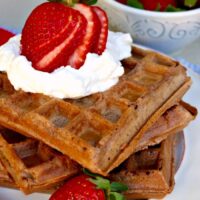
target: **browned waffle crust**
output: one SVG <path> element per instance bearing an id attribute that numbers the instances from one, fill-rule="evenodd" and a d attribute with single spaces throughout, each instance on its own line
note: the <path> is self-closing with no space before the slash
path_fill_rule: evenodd
<path id="1" fill-rule="evenodd" d="M 152 126 L 151 128 L 146 131 L 140 139 L 136 147 L 135 148 L 135 152 L 139 151 L 154 145 L 159 144 L 162 140 L 166 139 L 169 135 L 176 133 L 182 130 L 187 126 L 190 121 L 194 120 L 197 114 L 197 109 L 186 103 L 182 101 L 180 103 L 172 107 L 165 112 Z"/>
<path id="2" fill-rule="evenodd" d="M 128 199 L 141 199 L 158 198 L 162 198 L 166 195 L 171 192 L 174 186 L 174 179 L 175 169 L 178 168 L 177 164 L 181 164 L 175 161 L 180 159 L 176 156 L 183 157 L 184 151 L 178 152 L 181 154 L 177 155 L 177 147 L 184 149 L 184 137 L 182 133 L 178 134 L 172 135 L 170 136 L 160 144 L 149 148 L 145 150 L 136 153 L 129 157 L 129 159 L 119 167 L 116 171 L 111 174 L 111 178 L 112 180 L 121 182 L 127 185 L 129 189 L 125 194 Z"/>
<path id="3" fill-rule="evenodd" d="M 35 191 L 41 191 L 52 185 L 56 183 L 60 184 L 60 181 L 68 178 L 67 173 L 69 173 L 69 176 L 77 172 L 76 168 L 73 168 L 74 164 L 75 163 L 57 153 L 53 149 L 42 144 L 33 139 L 27 138 L 8 129 L 1 127 L 0 136 L 0 158 L 3 162 L 7 169 L 7 171 L 3 165 L 0 165 L 0 185 L 6 186 L 8 185 L 4 183 L 9 183 L 9 186 L 13 185 L 14 183 L 7 173 L 8 170 L 11 175 L 17 184 L 25 193 L 29 193 Z M 175 133 L 183 128 L 194 118 L 196 114 L 196 110 L 192 107 L 185 103 L 181 102 L 181 104 L 174 106 L 165 112 L 153 126 L 143 135 L 142 140 L 138 143 L 137 150 L 145 148 L 148 148 L 149 145 L 153 145 L 158 143 L 162 140 L 166 139 L 167 136 Z M 66 162 L 61 162 L 67 159 L 67 170 L 66 167 Z M 58 160 L 55 166 L 55 160 Z M 37 167 L 33 166 L 33 162 Z M 63 172 L 63 169 L 68 171 Z M 51 174 L 57 175 L 56 177 L 52 175 Z M 39 175 L 40 179 L 37 179 Z M 70 171 L 69 169 L 74 169 Z"/>
<path id="4" fill-rule="evenodd" d="M 180 100 L 190 85 L 191 81 L 186 75 L 185 70 L 180 64 L 164 56 L 155 53 L 133 48 L 133 56 L 124 61 L 125 75 L 120 79 L 119 83 L 107 91 L 74 101 L 62 100 L 45 96 L 41 94 L 33 94 L 12 90 L 4 73 L 0 75 L 1 82 L 0 101 L 0 124 L 28 136 L 31 136 L 41 141 L 76 160 L 78 163 L 94 172 L 105 175 L 129 157 L 135 150 L 137 143 L 147 129 L 169 108 Z"/>
<path id="5" fill-rule="evenodd" d="M 183 134 L 173 134 L 160 144 L 134 154 L 118 168 L 113 171 L 110 176 L 111 180 L 123 182 L 128 185 L 129 189 L 125 194 L 127 199 L 132 198 L 142 199 L 145 198 L 159 198 L 163 197 L 167 194 L 173 189 L 174 181 L 174 175 L 175 171 L 179 166 L 183 156 L 184 152 L 184 147 Z M 6 174 L 0 182 L 1 186 L 16 187 L 16 186 L 12 180 L 7 174 L 6 171 L 2 164 L 3 169 L 0 174 Z M 40 185 L 36 186 L 38 187 L 30 188 L 33 184 L 29 185 L 29 190 L 23 188 L 23 191 L 27 193 L 35 191 L 39 192 L 44 191 L 44 187 Z M 55 187 L 47 187 L 48 191 L 52 191 L 55 190 Z M 13 172 L 18 173 L 17 176 L 20 175 L 15 167 Z M 29 159 L 25 161 L 29 164 L 33 163 Z M 13 159 L 12 155 L 9 159 Z M 27 184 L 31 184 L 28 181 Z"/>
<path id="6" fill-rule="evenodd" d="M 16 187 L 16 186 L 13 180 L 8 173 L 5 167 L 1 161 L 0 162 L 0 186 L 12 187 Z"/>
<path id="7" fill-rule="evenodd" d="M 80 167 L 73 161 L 67 157 L 54 150 L 42 143 L 33 139 L 30 139 L 5 128 L 1 128 L 0 133 L 0 158 L 7 171 L 9 172 L 16 184 L 23 192 L 27 194 L 36 191 L 40 191 L 44 190 L 56 185 L 62 181 L 78 173 Z"/>

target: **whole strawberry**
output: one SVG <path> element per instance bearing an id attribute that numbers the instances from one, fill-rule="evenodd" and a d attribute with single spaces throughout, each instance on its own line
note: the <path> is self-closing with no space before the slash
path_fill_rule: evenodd
<path id="1" fill-rule="evenodd" d="M 0 28 L 0 46 L 7 42 L 10 38 L 14 36 L 14 34 L 4 29 Z"/>
<path id="2" fill-rule="evenodd" d="M 93 175 L 92 174 L 93 178 L 85 174 L 83 174 L 73 178 L 67 182 L 50 197 L 50 200 L 107 200 L 105 199 L 112 200 L 123 200 L 124 196 L 121 194 L 116 191 L 123 191 L 128 190 L 126 186 L 120 183 L 115 183 L 117 182 L 110 183 L 110 181 L 99 176 Z"/>
<path id="3" fill-rule="evenodd" d="M 58 190 L 51 196 L 50 200 L 81 200 L 88 200 L 89 198 L 97 200 L 97 199 L 102 200 L 106 199 L 105 198 L 105 195 L 103 191 L 104 190 L 98 189 L 96 188 L 95 184 L 89 181 L 89 176 L 85 175 L 80 175 L 70 180 L 62 187 Z"/>

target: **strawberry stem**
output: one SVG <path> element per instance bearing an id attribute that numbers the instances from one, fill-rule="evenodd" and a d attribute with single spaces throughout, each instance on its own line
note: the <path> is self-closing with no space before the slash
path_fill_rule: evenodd
<path id="1" fill-rule="evenodd" d="M 50 2 L 54 2 L 61 3 L 65 5 L 72 6 L 76 3 L 78 3 L 78 0 L 47 0 Z"/>
<path id="2" fill-rule="evenodd" d="M 129 189 L 128 188 L 126 185 L 125 185 L 121 183 L 117 182 L 110 182 L 110 180 L 104 178 L 96 174 L 94 174 L 89 171 L 85 169 L 83 169 L 83 172 L 92 178 L 88 179 L 94 184 L 96 185 L 98 189 L 100 189 L 104 190 L 106 197 L 107 200 L 123 200 L 126 198 L 120 193 Z"/>
<path id="3" fill-rule="evenodd" d="M 50 2 L 56 2 L 64 4 L 64 5 L 73 6 L 78 3 L 83 3 L 84 4 L 91 5 L 96 4 L 98 0 L 47 0 Z"/>

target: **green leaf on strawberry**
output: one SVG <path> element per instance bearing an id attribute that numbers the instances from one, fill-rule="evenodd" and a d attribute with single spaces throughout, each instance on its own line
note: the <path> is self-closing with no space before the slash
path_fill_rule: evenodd
<path id="1" fill-rule="evenodd" d="M 110 192 L 110 198 L 108 199 L 113 200 L 125 200 L 125 198 L 122 194 L 115 192 Z"/>
<path id="2" fill-rule="evenodd" d="M 50 2 L 55 2 L 64 4 L 70 6 L 74 6 L 77 2 L 77 0 L 47 0 Z"/>
<path id="3" fill-rule="evenodd" d="M 100 177 L 101 176 L 97 176 L 94 178 L 90 178 L 89 180 L 96 185 L 98 189 L 109 190 L 110 188 L 110 181 L 107 179 Z"/>
<path id="4" fill-rule="evenodd" d="M 88 5 L 92 5 L 96 4 L 98 0 L 49 0 L 47 1 L 54 2 L 62 3 L 69 6 L 73 6 L 78 3 L 82 3 Z"/>
<path id="5" fill-rule="evenodd" d="M 83 3 L 88 5 L 92 5 L 96 4 L 98 0 L 80 0 L 79 3 Z"/>
<path id="6" fill-rule="evenodd" d="M 125 184 L 117 182 L 109 182 L 111 181 L 107 179 L 100 176 L 96 174 L 94 174 L 89 171 L 85 169 L 83 169 L 83 172 L 89 176 L 90 176 L 89 181 L 90 181 L 96 185 L 97 189 L 101 189 L 104 190 L 105 194 L 106 194 L 107 200 L 123 200 L 125 199 L 121 192 L 128 190 L 128 188 Z"/>
<path id="7" fill-rule="evenodd" d="M 172 5 L 168 5 L 166 9 L 164 10 L 167 12 L 173 12 L 184 11 L 184 9 L 175 7 Z"/>
<path id="8" fill-rule="evenodd" d="M 185 0 L 184 3 L 185 6 L 188 7 L 194 7 L 196 4 L 198 0 Z"/>
<path id="9" fill-rule="evenodd" d="M 132 7 L 134 7 L 140 9 L 144 9 L 143 5 L 142 4 L 139 0 L 127 0 L 127 4 Z"/>
<path id="10" fill-rule="evenodd" d="M 111 190 L 111 191 L 115 192 L 119 191 L 117 192 L 122 192 L 127 190 L 128 189 L 127 186 L 121 183 L 117 182 L 112 182 L 110 186 Z"/>

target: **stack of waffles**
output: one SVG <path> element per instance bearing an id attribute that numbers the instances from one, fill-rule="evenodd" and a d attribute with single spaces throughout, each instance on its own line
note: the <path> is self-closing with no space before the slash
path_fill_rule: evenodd
<path id="1" fill-rule="evenodd" d="M 62 100 L 40 94 L 29 93 L 14 90 L 8 79 L 6 74 L 0 73 L 0 185 L 18 188 L 27 194 L 37 191 L 49 191 L 53 190 L 71 177 L 81 172 L 83 167 L 101 175 L 106 176 L 113 180 L 125 183 L 130 189 L 124 193 L 128 199 L 160 198 L 172 191 L 174 184 L 174 175 L 180 164 L 184 153 L 184 137 L 182 131 L 195 117 L 197 113 L 196 109 L 181 100 L 191 84 L 191 79 L 187 77 L 185 68 L 175 61 L 157 53 L 133 47 L 131 57 L 122 61 L 126 73 L 121 77 L 118 83 L 107 91 L 79 99 L 72 100 L 66 99 Z"/>

